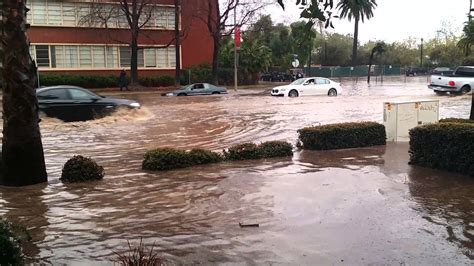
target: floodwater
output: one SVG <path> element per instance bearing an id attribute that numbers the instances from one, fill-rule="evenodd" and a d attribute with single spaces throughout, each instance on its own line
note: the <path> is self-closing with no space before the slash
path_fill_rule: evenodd
<path id="1" fill-rule="evenodd" d="M 304 126 L 336 122 L 370 120 L 382 122 L 383 102 L 389 100 L 440 99 L 440 117 L 468 117 L 471 96 L 438 97 L 428 90 L 424 79 L 411 79 L 409 83 L 393 82 L 369 86 L 362 83 L 345 82 L 343 94 L 337 97 L 273 98 L 257 90 L 240 91 L 221 96 L 183 97 L 167 98 L 155 93 L 140 93 L 115 96 L 137 99 L 145 107 L 135 112 L 121 111 L 114 115 L 97 121 L 67 123 L 47 118 L 41 124 L 49 180 L 48 184 L 19 188 L 0 188 L 0 216 L 25 225 L 31 233 L 32 241 L 24 248 L 27 254 L 35 263 L 70 264 L 109 264 L 116 253 L 127 249 L 127 240 L 134 244 L 141 240 L 150 247 L 154 245 L 171 264 L 270 264 L 313 265 L 317 264 L 356 265 L 376 264 L 393 265 L 473 265 L 474 256 L 474 180 L 465 176 L 408 165 L 407 143 L 390 144 L 380 147 L 333 151 L 299 151 L 291 158 L 223 163 L 164 172 L 145 172 L 141 170 L 142 157 L 146 150 L 159 147 L 223 149 L 231 145 L 249 141 L 285 140 L 295 143 L 297 138 L 296 130 Z M 59 181 L 62 165 L 75 154 L 91 157 L 105 167 L 106 175 L 103 181 L 80 184 L 63 184 Z M 239 227 L 239 223 L 259 223 L 259 227 Z"/>

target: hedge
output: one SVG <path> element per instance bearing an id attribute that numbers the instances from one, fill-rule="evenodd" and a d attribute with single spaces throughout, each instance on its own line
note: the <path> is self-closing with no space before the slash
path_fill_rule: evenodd
<path id="1" fill-rule="evenodd" d="M 459 118 L 443 118 L 445 119 L 440 119 L 439 122 L 442 123 L 474 123 L 474 120 L 465 119 Z"/>
<path id="2" fill-rule="evenodd" d="M 426 167 L 451 171 L 474 176 L 474 142 L 470 141 L 474 138 L 474 124 L 470 123 L 461 123 L 445 122 L 443 123 L 425 125 L 416 127 L 410 130 L 410 146 L 409 151 L 410 159 L 409 163 Z"/>
<path id="3" fill-rule="evenodd" d="M 353 122 L 349 123 L 340 123 L 309 127 L 298 130 L 301 148 L 315 150 L 322 150 L 339 149 L 363 147 L 379 145 L 386 145 L 386 134 L 384 125 L 373 122 Z"/>
<path id="4" fill-rule="evenodd" d="M 23 265 L 23 257 L 21 248 L 20 241 L 14 232 L 13 225 L 4 219 L 0 218 L 0 265 Z"/>
<path id="5" fill-rule="evenodd" d="M 161 171 L 187 167 L 195 165 L 213 163 L 219 162 L 223 159 L 221 155 L 217 153 L 211 151 L 196 149 L 189 151 L 182 150 L 171 148 L 159 148 L 147 152 L 144 157 L 142 168 L 145 170 L 156 170 Z"/>
<path id="6" fill-rule="evenodd" d="M 95 161 L 90 158 L 87 158 L 80 155 L 73 157 L 67 161 L 63 167 L 61 176 L 60 180 L 64 182 L 82 182 L 86 181 L 99 180 L 103 179 L 104 175 L 104 168 L 98 165 Z"/>
<path id="7" fill-rule="evenodd" d="M 109 88 L 118 87 L 118 76 L 94 76 L 72 75 L 44 74 L 40 74 L 40 86 L 70 85 L 83 87 L 86 88 Z M 174 86 L 174 78 L 170 76 L 158 76 L 156 77 L 139 77 L 139 82 L 142 86 L 151 87 Z"/>
<path id="8" fill-rule="evenodd" d="M 161 171 L 182 168 L 197 165 L 216 163 L 226 160 L 239 160 L 256 159 L 278 157 L 291 156 L 293 155 L 292 146 L 290 143 L 278 141 L 272 141 L 270 142 L 265 142 L 259 145 L 251 143 L 246 143 L 233 146 L 226 150 L 224 150 L 222 154 L 207 150 L 199 149 L 195 149 L 188 151 L 171 148 L 160 148 L 149 151 L 144 155 L 144 159 L 142 163 L 142 168 L 145 170 L 156 170 Z"/>

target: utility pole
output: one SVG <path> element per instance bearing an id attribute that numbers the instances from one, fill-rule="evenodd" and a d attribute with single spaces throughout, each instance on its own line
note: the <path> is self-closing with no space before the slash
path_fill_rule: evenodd
<path id="1" fill-rule="evenodd" d="M 420 68 L 424 67 L 423 66 L 423 38 L 421 38 L 420 54 Z"/>

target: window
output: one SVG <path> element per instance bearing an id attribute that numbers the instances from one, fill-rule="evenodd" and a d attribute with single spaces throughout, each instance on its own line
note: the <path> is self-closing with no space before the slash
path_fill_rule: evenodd
<path id="1" fill-rule="evenodd" d="M 131 52 L 129 47 L 120 47 L 120 67 L 128 67 L 130 66 L 131 58 Z"/>
<path id="2" fill-rule="evenodd" d="M 37 45 L 36 47 L 35 45 L 36 54 L 36 58 L 38 67 L 50 67 L 49 48 L 49 46 L 45 45 Z"/>
<path id="3" fill-rule="evenodd" d="M 101 46 L 94 46 L 92 47 L 93 67 L 96 68 L 105 68 L 105 48 Z"/>
<path id="4" fill-rule="evenodd" d="M 62 23 L 62 7 L 60 2 L 49 1 L 47 7 L 47 15 L 48 25 L 61 25 Z"/>
<path id="5" fill-rule="evenodd" d="M 64 2 L 62 3 L 63 7 L 63 25 L 66 26 L 76 26 L 76 7 L 74 3 L 66 2 Z"/>
<path id="6" fill-rule="evenodd" d="M 329 82 L 325 79 L 317 78 L 316 80 L 316 84 L 320 85 L 323 84 L 328 84 Z"/>
<path id="7" fill-rule="evenodd" d="M 131 54 L 129 46 L 82 45 L 30 45 L 30 52 L 33 59 L 36 60 L 38 66 L 42 68 L 53 68 L 64 69 L 71 68 L 96 69 L 104 68 L 113 69 L 129 67 L 131 62 Z M 169 47 L 167 48 L 146 48 L 137 50 L 137 66 L 140 68 L 173 68 L 176 63 L 176 52 L 175 47 Z"/>
<path id="8" fill-rule="evenodd" d="M 44 91 L 37 94 L 37 98 L 39 99 L 48 100 L 55 99 L 62 100 L 66 100 L 69 98 L 67 94 L 67 90 L 65 89 L 49 89 L 51 90 Z"/>
<path id="9" fill-rule="evenodd" d="M 156 67 L 156 49 L 144 49 L 144 55 L 146 59 L 145 63 L 145 67 Z"/>
<path id="10" fill-rule="evenodd" d="M 118 56 L 117 47 L 108 47 L 110 46 L 106 47 L 106 56 L 107 56 L 106 60 L 107 64 L 107 68 L 115 68 L 119 67 L 118 62 Z"/>
<path id="11" fill-rule="evenodd" d="M 84 91 L 76 89 L 69 89 L 69 93 L 70 93 L 72 99 L 75 100 L 89 100 L 93 98 L 94 98 L 94 96 Z"/>

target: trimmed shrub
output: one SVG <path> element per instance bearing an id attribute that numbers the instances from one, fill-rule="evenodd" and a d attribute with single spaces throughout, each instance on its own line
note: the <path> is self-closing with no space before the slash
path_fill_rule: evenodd
<path id="1" fill-rule="evenodd" d="M 266 158 L 291 156 L 293 156 L 292 146 L 290 143 L 281 141 L 269 141 L 257 145 L 253 143 L 246 143 L 233 146 L 228 149 L 223 151 L 226 160 L 240 160 L 259 159 Z"/>
<path id="2" fill-rule="evenodd" d="M 459 118 L 447 118 L 443 119 L 440 119 L 439 122 L 442 123 L 474 123 L 474 120 L 465 119 Z"/>
<path id="3" fill-rule="evenodd" d="M 218 153 L 212 151 L 201 149 L 193 149 L 188 153 L 189 159 L 193 165 L 206 164 L 215 163 L 219 162 L 223 160 L 223 157 Z"/>
<path id="4" fill-rule="evenodd" d="M 379 145 L 386 145 L 386 134 L 384 125 L 373 122 L 352 122 L 350 123 L 345 123 L 331 124 L 319 126 L 308 127 L 298 130 L 300 140 L 304 149 L 317 150 L 341 149 L 363 147 Z"/>
<path id="5" fill-rule="evenodd" d="M 244 143 L 237 145 L 233 146 L 228 149 L 223 151 L 224 155 L 227 160 L 243 160 L 254 159 L 258 159 L 262 158 L 260 152 L 257 145 L 253 143 Z"/>
<path id="6" fill-rule="evenodd" d="M 142 166 L 143 170 L 167 170 L 187 167 L 192 165 L 190 161 L 189 162 L 189 157 L 187 152 L 183 150 L 179 150 L 171 148 L 159 148 L 146 152 Z"/>
<path id="7" fill-rule="evenodd" d="M 40 85 L 43 86 L 68 85 L 78 86 L 86 88 L 111 88 L 118 87 L 118 76 L 94 76 L 72 75 L 44 74 L 40 74 Z M 170 76 L 158 76 L 154 77 L 139 77 L 139 84 L 146 87 L 157 87 L 170 86 L 174 85 L 174 78 Z"/>
<path id="8" fill-rule="evenodd" d="M 14 229 L 12 224 L 5 220 L 0 218 L 0 265 L 23 265 L 23 257 L 19 239 L 17 237 L 14 232 Z"/>
<path id="9" fill-rule="evenodd" d="M 60 180 L 64 182 L 82 182 L 86 181 L 99 180 L 103 179 L 104 175 L 104 171 L 103 167 L 98 165 L 95 161 L 90 158 L 88 158 L 78 155 L 79 156 L 74 156 L 66 162 L 62 170 L 62 174 Z"/>
<path id="10" fill-rule="evenodd" d="M 288 156 L 292 156 L 293 154 L 293 148 L 291 144 L 287 142 L 281 141 L 267 141 L 269 142 L 264 142 L 259 145 L 258 147 L 262 158 L 283 157 Z"/>
<path id="11" fill-rule="evenodd" d="M 443 123 L 425 125 L 416 127 L 410 130 L 410 147 L 409 151 L 410 159 L 409 163 L 426 167 L 451 171 L 474 176 L 474 142 L 470 141 L 474 138 L 474 124 L 470 123 L 455 123 L 445 122 Z"/>

